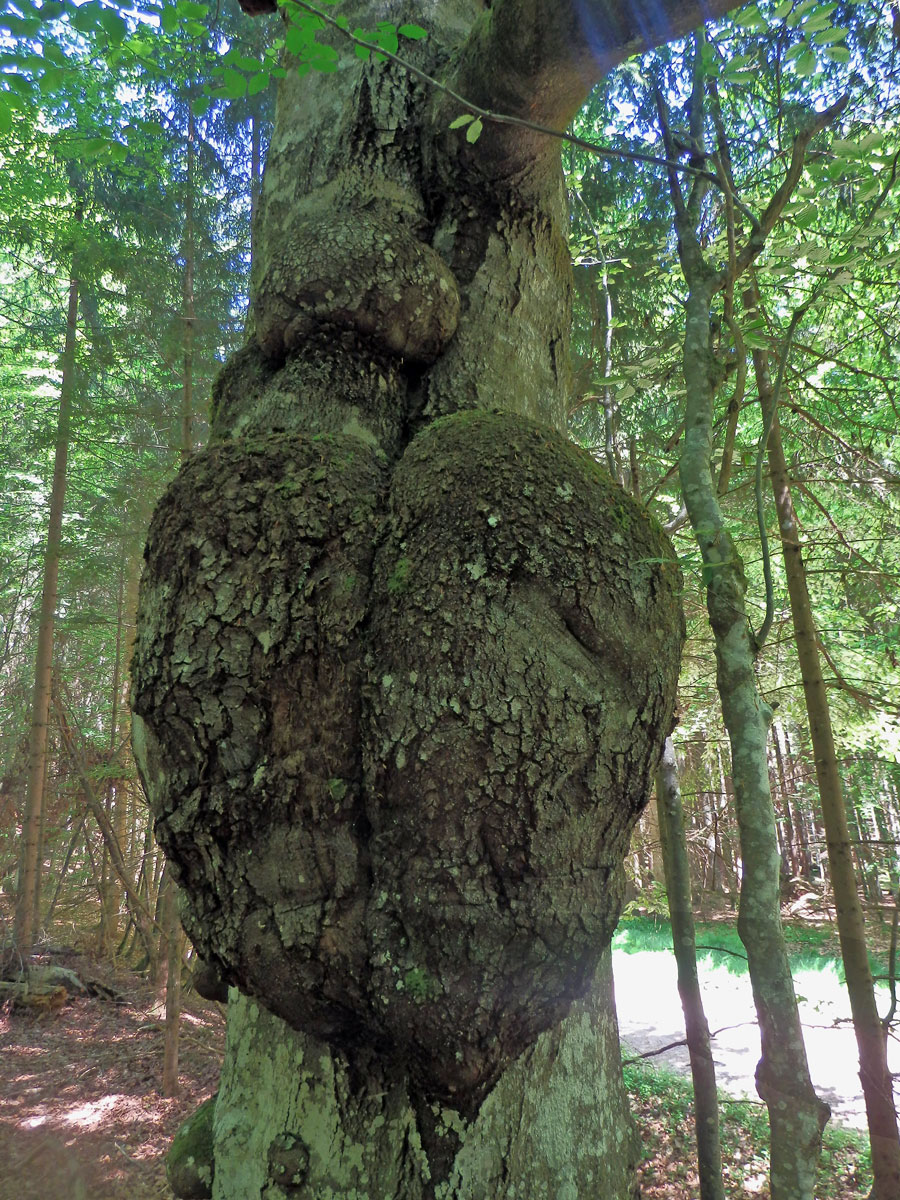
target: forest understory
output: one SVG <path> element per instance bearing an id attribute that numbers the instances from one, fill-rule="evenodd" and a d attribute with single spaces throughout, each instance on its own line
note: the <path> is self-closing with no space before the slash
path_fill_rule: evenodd
<path id="1" fill-rule="evenodd" d="M 36 964 L 67 968 L 86 984 L 88 992 L 69 995 L 61 1007 L 42 1010 L 14 1008 L 8 1001 L 0 1012 L 0 1200 L 151 1200 L 173 1196 L 166 1181 L 165 1156 L 178 1127 L 216 1088 L 224 1047 L 224 1008 L 187 990 L 182 1007 L 179 1059 L 180 1096 L 166 1099 L 161 1092 L 165 1003 L 141 975 L 57 942 L 43 947 Z M 643 1200 L 694 1200 L 699 1194 L 689 1081 L 648 1064 L 626 1066 L 626 1081 L 643 1151 L 639 1175 Z M 768 1137 L 763 1106 L 722 1097 L 723 1166 L 729 1200 L 765 1200 L 769 1195 L 766 1146 Z M 862 1136 L 838 1129 L 828 1131 L 817 1200 L 863 1200 L 871 1183 Z"/>

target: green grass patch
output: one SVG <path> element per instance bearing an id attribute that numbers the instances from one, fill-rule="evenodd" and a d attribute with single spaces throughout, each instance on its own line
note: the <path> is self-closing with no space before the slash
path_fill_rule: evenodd
<path id="1" fill-rule="evenodd" d="M 690 1082 L 670 1071 L 643 1064 L 634 1064 L 624 1067 L 625 1082 L 646 1155 L 640 1169 L 641 1183 L 647 1195 L 694 1196 L 692 1181 L 696 1180 L 696 1150 L 693 1139 L 693 1096 Z M 733 1200 L 758 1196 L 767 1179 L 769 1128 L 765 1106 L 757 1102 L 732 1100 L 720 1094 L 720 1135 L 726 1196 Z M 872 1182 L 869 1147 L 866 1135 L 839 1127 L 827 1127 L 824 1136 L 816 1192 L 817 1200 L 857 1200 L 868 1195 Z"/>
<path id="2" fill-rule="evenodd" d="M 845 981 L 837 934 L 832 929 L 801 924 L 785 924 L 784 933 L 789 962 L 793 973 L 836 971 L 840 982 Z M 745 951 L 735 925 L 722 921 L 696 923 L 697 958 L 699 962 L 735 975 L 745 975 L 748 969 Z M 641 951 L 673 952 L 670 920 L 661 916 L 634 916 L 621 920 L 612 944 L 618 950 L 630 953 Z M 870 961 L 873 975 L 887 975 L 887 962 L 870 953 Z"/>

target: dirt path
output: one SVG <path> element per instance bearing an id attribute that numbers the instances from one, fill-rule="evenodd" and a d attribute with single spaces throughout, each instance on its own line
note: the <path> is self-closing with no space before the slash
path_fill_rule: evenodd
<path id="1" fill-rule="evenodd" d="M 77 955 L 55 956 L 55 961 L 89 977 L 102 979 L 121 999 L 74 995 L 60 1011 L 37 1016 L 21 1011 L 0 1013 L 0 1200 L 158 1200 L 172 1195 L 166 1184 L 163 1157 L 178 1126 L 216 1087 L 224 1037 L 224 1020 L 218 1008 L 192 996 L 186 1004 L 180 1050 L 182 1095 L 166 1100 L 159 1092 L 164 1024 L 153 1010 L 153 994 L 132 974 L 117 975 Z"/>
<path id="2" fill-rule="evenodd" d="M 820 1095 L 831 1104 L 833 1120 L 861 1130 L 866 1129 L 864 1104 L 858 1078 L 857 1053 L 845 988 L 831 971 L 806 971 L 795 976 L 807 1050 L 813 1082 Z M 616 950 L 613 956 L 617 1008 L 624 1055 L 628 1058 L 628 1048 L 640 1055 L 684 1038 L 684 1025 L 676 983 L 676 966 L 672 953 L 643 951 L 630 953 Z M 760 1051 L 759 1035 L 748 977 L 703 969 L 701 964 L 701 984 L 710 1031 L 717 1032 L 712 1046 L 719 1088 L 732 1096 L 756 1098 L 754 1074 Z M 680 1073 L 689 1074 L 688 1050 L 682 1046 L 647 1060 L 665 1064 Z M 896 1080 L 900 1081 L 900 1042 L 895 1038 L 890 1042 L 889 1061 Z M 879 1011 L 886 1011 L 886 1000 L 883 996 Z"/>

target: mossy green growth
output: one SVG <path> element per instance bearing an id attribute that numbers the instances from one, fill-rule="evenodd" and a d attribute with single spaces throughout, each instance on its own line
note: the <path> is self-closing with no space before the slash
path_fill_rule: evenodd
<path id="1" fill-rule="evenodd" d="M 395 595 L 401 594 L 407 589 L 412 565 L 410 558 L 399 558 L 395 565 L 394 569 L 387 581 L 387 587 L 390 594 Z"/>
<path id="2" fill-rule="evenodd" d="M 175 1196 L 182 1200 L 207 1200 L 211 1197 L 214 1168 L 213 1137 L 213 1123 L 216 1099 L 215 1094 L 202 1104 L 177 1131 L 166 1159 L 166 1172 L 168 1182 Z"/>
<path id="3" fill-rule="evenodd" d="M 346 781 L 340 778 L 333 778 L 328 780 L 328 788 L 331 799 L 336 803 L 342 801 L 346 795 L 348 788 Z"/>
<path id="4" fill-rule="evenodd" d="M 431 998 L 437 992 L 437 983 L 423 968 L 412 968 L 406 972 L 398 983 L 398 989 L 407 992 L 414 1000 L 422 1002 Z"/>

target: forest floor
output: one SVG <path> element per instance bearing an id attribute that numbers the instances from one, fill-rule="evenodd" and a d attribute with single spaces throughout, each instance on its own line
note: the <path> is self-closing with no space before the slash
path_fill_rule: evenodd
<path id="1" fill-rule="evenodd" d="M 164 1023 L 157 996 L 141 978 L 126 970 L 117 970 L 74 952 L 53 955 L 52 961 L 110 989 L 111 995 L 73 995 L 60 1010 L 37 1015 L 17 1010 L 0 1012 L 0 1200 L 157 1200 L 172 1197 L 165 1180 L 164 1156 L 178 1127 L 217 1086 L 224 1041 L 224 1010 L 190 993 L 185 998 L 180 1049 L 180 1096 L 167 1100 L 160 1092 Z M 641 1067 L 625 1072 L 646 1158 L 641 1168 L 642 1195 L 647 1199 L 696 1200 L 698 1194 L 691 1128 L 689 1083 Z M 728 1200 L 767 1200 L 765 1149 L 766 1136 L 757 1114 L 745 1106 L 730 1111 L 726 1103 L 723 1131 L 729 1168 Z M 863 1194 L 864 1173 L 858 1143 L 828 1150 L 827 1187 L 820 1194 L 830 1200 L 854 1200 Z M 654 985 L 653 994 L 661 1001 L 663 991 Z"/>
<path id="2" fill-rule="evenodd" d="M 180 1096 L 166 1099 L 160 1091 L 163 1056 L 164 1017 L 153 989 L 131 971 L 117 970 L 73 952 L 53 955 L 52 961 L 109 988 L 116 997 L 73 994 L 62 1009 L 36 1015 L 19 1009 L 0 1013 L 0 1200 L 155 1200 L 172 1197 L 165 1178 L 164 1156 L 178 1127 L 217 1087 L 224 1045 L 224 1010 L 192 993 L 185 997 L 181 1029 L 179 1062 Z"/>

